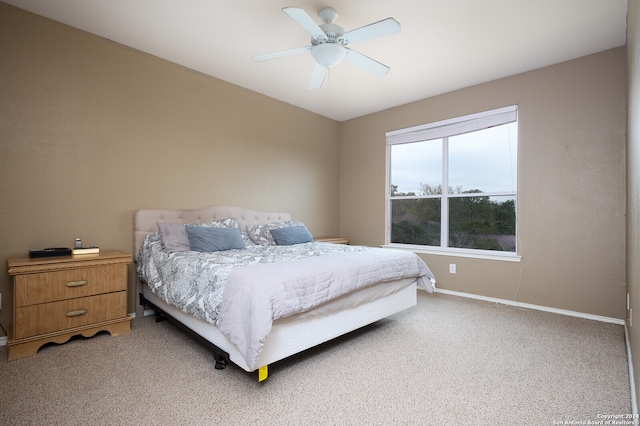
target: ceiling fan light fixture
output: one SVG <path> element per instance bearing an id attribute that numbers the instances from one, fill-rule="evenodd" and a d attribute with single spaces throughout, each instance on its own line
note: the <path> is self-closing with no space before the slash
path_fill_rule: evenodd
<path id="1" fill-rule="evenodd" d="M 327 68 L 330 68 L 339 64 L 344 59 L 347 54 L 347 50 L 341 45 L 337 43 L 325 43 L 316 45 L 311 48 L 311 54 L 318 64 Z"/>

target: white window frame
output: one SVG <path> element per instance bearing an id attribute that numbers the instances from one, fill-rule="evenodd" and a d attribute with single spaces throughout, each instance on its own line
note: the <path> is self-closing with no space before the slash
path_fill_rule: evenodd
<path id="1" fill-rule="evenodd" d="M 448 137 L 517 121 L 517 105 L 505 107 L 403 129 L 392 131 L 386 133 L 386 183 L 385 206 L 385 243 L 383 247 L 402 249 L 420 253 L 511 261 L 520 261 L 522 257 L 518 254 L 517 209 L 517 187 L 516 191 L 516 252 L 508 252 L 488 250 L 456 248 L 448 247 L 448 214 L 441 215 L 441 247 L 394 243 L 390 243 L 391 227 L 391 149 L 392 145 L 425 141 L 442 138 L 444 146 L 442 159 L 443 175 L 442 186 L 444 191 L 448 186 Z M 449 194 L 439 197 L 442 201 L 442 212 L 448 212 L 448 199 L 453 195 Z M 488 192 L 481 195 L 486 196 L 498 196 L 507 194 L 498 192 Z"/>

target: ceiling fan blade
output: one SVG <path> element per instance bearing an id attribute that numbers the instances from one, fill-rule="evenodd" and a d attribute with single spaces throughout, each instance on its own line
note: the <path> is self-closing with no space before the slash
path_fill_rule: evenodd
<path id="1" fill-rule="evenodd" d="M 264 61 L 281 57 L 309 51 L 311 48 L 311 46 L 302 47 L 285 50 L 261 55 L 257 55 L 253 57 L 253 61 L 258 62 Z"/>
<path id="2" fill-rule="evenodd" d="M 387 66 L 353 50 L 347 48 L 348 52 L 346 56 L 346 60 L 368 72 L 376 76 L 381 77 L 385 76 L 389 72 L 390 68 Z"/>
<path id="3" fill-rule="evenodd" d="M 327 37 L 323 30 L 314 22 L 304 10 L 300 8 L 290 7 L 286 7 L 281 9 L 296 22 L 316 40 L 326 40 Z"/>
<path id="4" fill-rule="evenodd" d="M 342 36 L 351 44 L 357 43 L 380 37 L 397 33 L 401 31 L 400 25 L 394 18 L 388 18 L 387 19 L 362 27 L 349 31 Z"/>
<path id="5" fill-rule="evenodd" d="M 308 86 L 308 90 L 315 90 L 321 88 L 323 84 L 327 69 L 326 67 L 316 64 L 314 69 Z"/>

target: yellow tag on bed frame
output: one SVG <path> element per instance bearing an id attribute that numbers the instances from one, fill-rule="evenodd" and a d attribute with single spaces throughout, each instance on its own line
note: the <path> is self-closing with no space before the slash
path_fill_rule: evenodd
<path id="1" fill-rule="evenodd" d="M 265 366 L 259 368 L 258 371 L 258 378 L 259 382 L 264 381 L 268 376 L 268 366 L 265 365 Z"/>

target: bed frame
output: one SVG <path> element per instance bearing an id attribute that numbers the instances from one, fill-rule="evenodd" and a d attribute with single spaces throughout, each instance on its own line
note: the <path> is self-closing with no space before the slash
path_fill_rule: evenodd
<path id="1" fill-rule="evenodd" d="M 416 305 L 416 283 L 406 279 L 410 285 L 401 285 L 402 288 L 376 300 L 359 305 L 354 308 L 344 309 L 326 314 L 315 315 L 306 315 L 300 319 L 288 318 L 284 321 L 274 321 L 272 329 L 264 345 L 259 359 L 258 380 L 262 381 L 268 377 L 268 365 L 292 355 L 340 336 Z M 201 223 L 233 217 L 237 217 L 239 229 L 244 230 L 246 225 L 261 224 L 291 220 L 291 216 L 286 213 L 261 212 L 230 206 L 216 206 L 193 210 L 141 209 L 134 214 L 134 258 L 137 262 L 138 252 L 147 234 L 159 231 L 155 222 L 186 223 Z M 242 355 L 228 339 L 213 325 L 190 315 L 169 305 L 152 293 L 148 287 L 137 278 L 137 292 L 139 296 L 139 303 L 136 307 L 136 317 L 141 318 L 144 314 L 144 305 L 149 304 L 155 309 L 179 323 L 211 345 L 215 354 L 216 368 L 222 369 L 229 360 L 246 371 L 251 371 Z"/>

